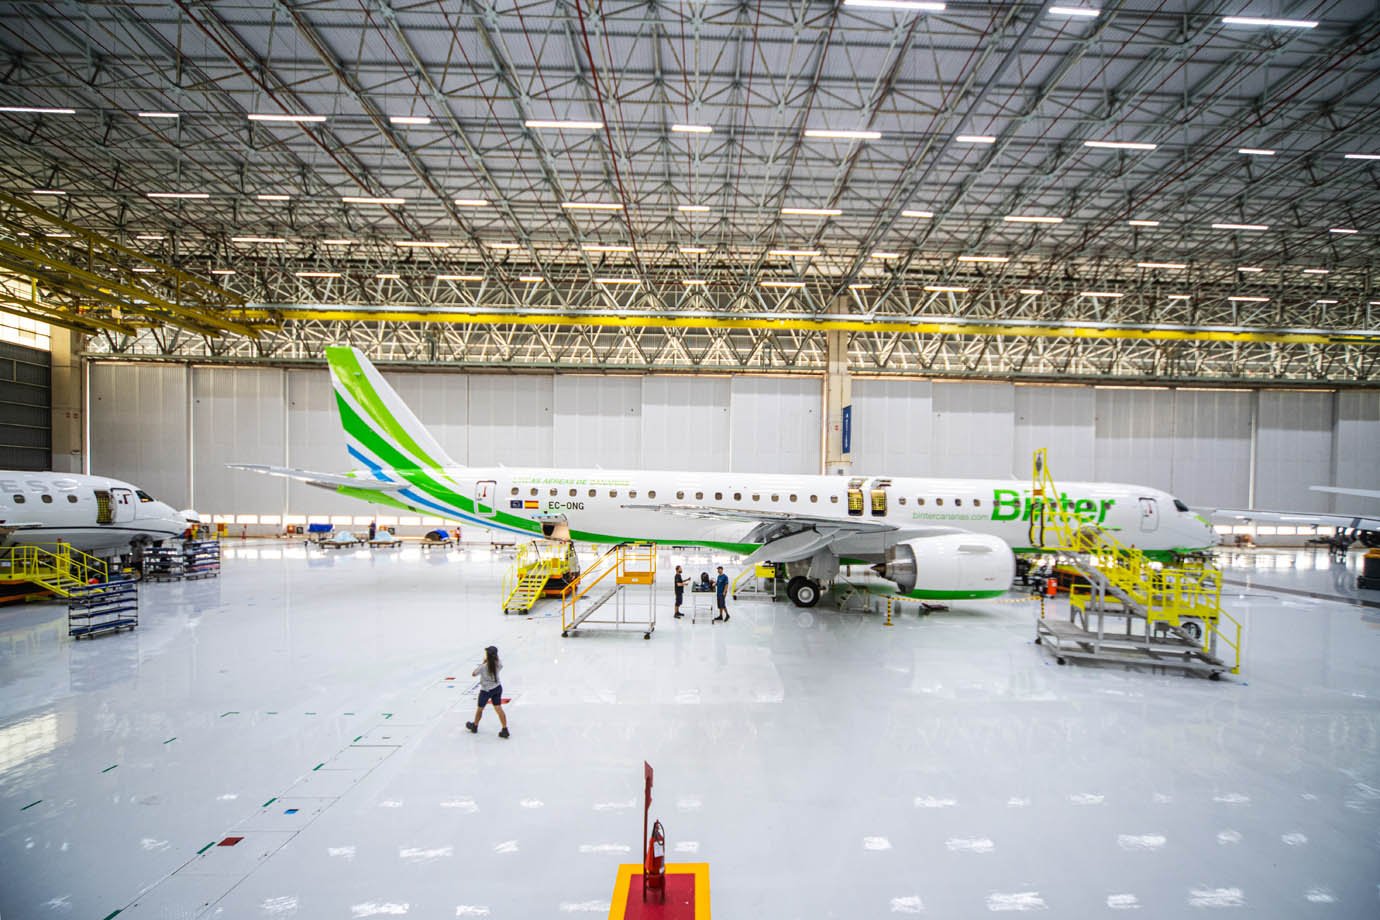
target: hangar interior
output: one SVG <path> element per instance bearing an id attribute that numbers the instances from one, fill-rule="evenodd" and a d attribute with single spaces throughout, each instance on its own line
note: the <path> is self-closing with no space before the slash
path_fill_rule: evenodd
<path id="1" fill-rule="evenodd" d="M 1380 21 L 1373 0 L 1114 0 L 1067 5 L 1003 0 L 659 0 L 621 5 L 583 0 L 0 0 L 0 532 L 42 525 L 47 485 L 109 476 L 226 527 L 208 577 L 137 581 L 137 627 L 78 642 L 60 597 L 0 606 L 0 917 L 276 918 L 646 916 L 615 880 L 642 857 L 643 762 L 653 764 L 668 862 L 698 871 L 693 916 L 816 918 L 1035 911 L 1080 918 L 1131 909 L 1166 918 L 1232 908 L 1263 917 L 1373 917 L 1380 897 L 1380 591 L 1361 586 L 1365 549 L 1314 545 L 1339 529 L 1378 534 L 1376 498 L 1312 491 L 1315 484 L 1380 493 Z M 568 635 L 560 600 L 504 615 L 517 556 L 468 523 L 458 547 L 418 539 L 443 521 L 240 470 L 235 461 L 327 472 L 350 469 L 325 355 L 338 344 L 359 349 L 458 462 L 473 466 L 1030 481 L 1031 454 L 1046 447 L 1057 480 L 1134 483 L 1209 508 L 1290 514 L 1216 523 L 1224 542 L 1207 565 L 1223 611 L 1245 627 L 1239 667 L 1194 680 L 1166 664 L 1067 663 L 1036 643 L 1045 617 L 1074 619 L 1073 599 L 1013 583 L 1001 597 L 892 603 L 849 568 L 814 610 L 756 595 L 731 598 L 732 619 L 673 618 L 669 572 L 744 568 L 724 547 L 663 545 L 638 615 L 659 626 Z M 485 646 L 501 648 L 511 738 L 497 737 L 494 712 L 469 733 Z M 325 549 L 282 531 L 314 523 L 357 528 L 397 524 L 401 544 Z M 0 546 L 2 583 L 21 557 Z"/>

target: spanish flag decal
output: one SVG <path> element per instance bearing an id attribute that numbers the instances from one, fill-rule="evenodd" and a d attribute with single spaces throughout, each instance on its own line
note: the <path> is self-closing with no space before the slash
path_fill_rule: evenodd
<path id="1" fill-rule="evenodd" d="M 538 510 L 540 506 L 539 500 L 526 500 L 523 507 L 527 510 Z"/>

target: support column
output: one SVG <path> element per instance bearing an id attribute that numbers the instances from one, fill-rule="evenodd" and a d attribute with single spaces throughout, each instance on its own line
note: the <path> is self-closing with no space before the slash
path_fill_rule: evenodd
<path id="1" fill-rule="evenodd" d="M 842 331 L 825 332 L 827 347 L 825 386 L 825 457 L 824 472 L 828 475 L 847 475 L 851 468 L 851 424 L 851 381 L 847 353 L 849 333 Z M 841 312 L 847 311 L 849 305 L 846 298 L 840 298 L 844 302 L 837 304 Z"/>
<path id="2" fill-rule="evenodd" d="M 83 473 L 85 460 L 84 388 L 82 360 L 79 356 L 82 346 L 82 334 L 53 325 L 50 329 L 51 439 L 51 469 L 56 472 Z"/>

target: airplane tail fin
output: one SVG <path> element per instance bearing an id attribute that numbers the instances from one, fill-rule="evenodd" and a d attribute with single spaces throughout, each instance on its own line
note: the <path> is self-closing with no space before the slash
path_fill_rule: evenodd
<path id="1" fill-rule="evenodd" d="M 372 364 L 358 349 L 344 346 L 330 346 L 326 350 L 338 412 L 350 455 L 354 460 L 367 466 L 397 469 L 451 467 L 458 465 L 444 450 Z"/>

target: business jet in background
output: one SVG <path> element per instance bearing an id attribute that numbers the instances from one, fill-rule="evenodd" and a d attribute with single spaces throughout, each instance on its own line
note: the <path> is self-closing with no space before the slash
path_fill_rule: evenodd
<path id="1" fill-rule="evenodd" d="M 1039 510 L 1028 483 L 1000 480 L 552 469 L 468 468 L 452 460 L 362 353 L 349 347 L 330 347 L 327 356 L 348 453 L 358 468 L 349 473 L 322 473 L 264 465 L 232 464 L 232 468 L 288 477 L 369 502 L 408 512 L 462 521 L 532 539 L 544 537 L 610 544 L 633 542 L 703 546 L 746 555 L 744 565 L 763 560 L 786 565 L 788 597 L 799 606 L 813 606 L 844 561 L 868 563 L 903 594 L 920 599 L 994 598 L 1009 589 L 1014 573 L 1013 551 L 1032 550 L 1031 519 Z M 1199 551 L 1217 543 L 1211 527 L 1168 493 L 1146 487 L 1103 483 L 1067 483 L 1058 499 L 1064 506 L 1144 550 L 1163 553 Z"/>
<path id="2" fill-rule="evenodd" d="M 176 537 L 199 519 L 194 511 L 177 511 L 132 484 L 106 477 L 52 472 L 0 471 L 0 546 L 66 543 L 81 551 L 100 556 L 123 555 L 132 549 Z"/>
<path id="3" fill-rule="evenodd" d="M 1380 513 L 1339 513 L 1250 509 L 1205 508 L 1200 510 L 1204 515 L 1217 520 L 1251 523 L 1284 524 L 1336 528 L 1335 535 L 1326 540 L 1335 550 L 1343 552 L 1357 541 L 1367 548 L 1380 548 Z M 1380 490 L 1372 490 L 1323 486 L 1310 486 L 1313 491 L 1380 500 Z"/>

